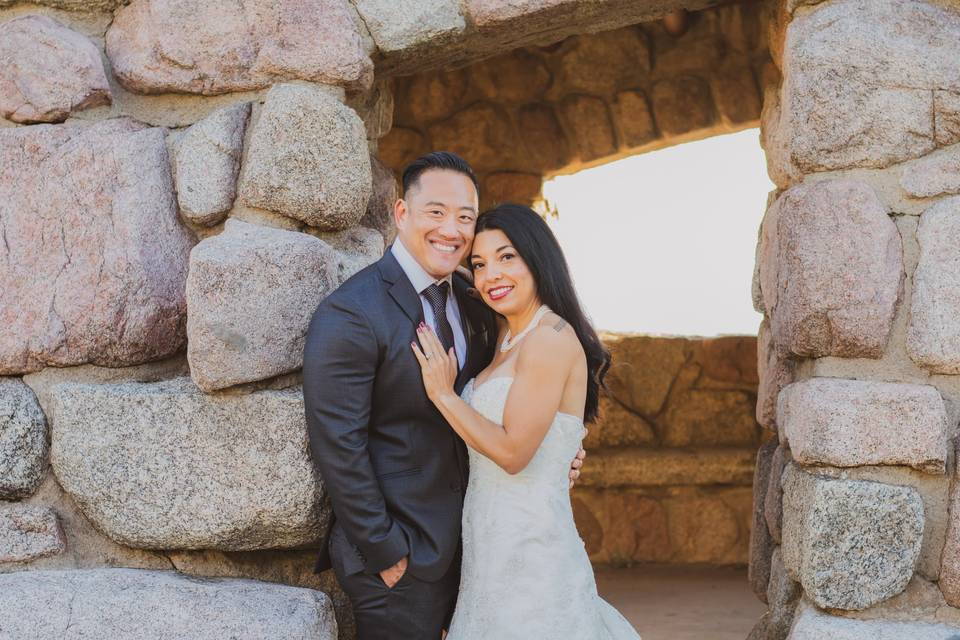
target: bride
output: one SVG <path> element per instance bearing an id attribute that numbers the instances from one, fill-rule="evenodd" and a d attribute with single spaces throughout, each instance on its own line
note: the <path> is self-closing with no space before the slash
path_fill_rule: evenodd
<path id="1" fill-rule="evenodd" d="M 546 223 L 531 209 L 517 205 L 502 205 L 479 216 L 470 261 L 476 287 L 485 302 L 502 317 L 500 345 L 491 364 L 466 385 L 461 399 L 453 390 L 458 367 L 454 351 L 445 352 L 438 337 L 424 324 L 418 330 L 419 344 L 410 345 L 421 365 L 426 394 L 469 447 L 470 473 L 462 521 L 463 555 L 460 590 L 447 640 L 511 639 L 550 640 L 558 638 L 640 640 L 630 624 L 597 594 L 594 576 L 582 541 L 574 525 L 568 489 L 569 460 L 577 453 L 588 423 L 597 417 L 599 389 L 610 358 L 581 310 L 561 248 Z"/>

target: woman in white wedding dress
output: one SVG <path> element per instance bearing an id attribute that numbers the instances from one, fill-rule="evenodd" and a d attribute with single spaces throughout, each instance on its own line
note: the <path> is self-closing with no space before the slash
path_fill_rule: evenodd
<path id="1" fill-rule="evenodd" d="M 476 287 L 485 302 L 502 317 L 500 344 L 490 365 L 465 387 L 462 399 L 453 390 L 458 367 L 454 351 L 445 352 L 437 336 L 423 324 L 418 332 L 420 345 L 411 345 L 421 365 L 427 395 L 469 447 L 470 473 L 462 521 L 463 554 L 460 590 L 447 640 L 558 640 L 565 637 L 583 640 L 640 640 L 631 625 L 597 594 L 593 571 L 573 520 L 568 485 L 569 460 L 574 457 L 586 432 L 584 424 L 596 418 L 599 389 L 610 358 L 580 308 L 562 251 L 546 223 L 531 209 L 517 205 L 502 205 L 479 216 L 470 261 Z"/>

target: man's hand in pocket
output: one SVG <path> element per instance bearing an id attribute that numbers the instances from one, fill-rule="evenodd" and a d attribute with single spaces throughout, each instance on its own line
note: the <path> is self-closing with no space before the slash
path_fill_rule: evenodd
<path id="1" fill-rule="evenodd" d="M 396 584 L 402 578 L 406 571 L 408 563 L 408 557 L 404 557 L 394 565 L 380 572 L 380 576 L 387 587 L 392 589 Z"/>

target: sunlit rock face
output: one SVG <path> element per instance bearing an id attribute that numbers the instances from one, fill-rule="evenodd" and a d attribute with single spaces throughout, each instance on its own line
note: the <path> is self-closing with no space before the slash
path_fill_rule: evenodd
<path id="1" fill-rule="evenodd" d="M 70 366 L 89 362 L 109 366 L 131 365 L 170 356 L 185 345 L 186 304 L 185 289 L 188 252 L 196 240 L 179 221 L 163 131 L 123 117 L 84 125 L 40 125 L 0 130 L 0 225 L 4 238 L 0 255 L 0 374 L 14 374 L 35 371 L 45 366 Z"/>
<path id="2" fill-rule="evenodd" d="M 876 4 L 867 0 L 843 0 L 818 6 L 812 11 L 798 12 L 787 28 L 782 53 L 783 84 L 780 89 L 781 111 L 769 127 L 776 129 L 777 143 L 766 148 L 776 168 L 773 178 L 783 187 L 806 173 L 855 167 L 881 168 L 924 155 L 938 147 L 960 141 L 960 79 L 954 63 L 960 51 L 960 14 L 954 9 L 921 0 L 895 0 Z"/>
<path id="3" fill-rule="evenodd" d="M 0 71 L 0 116 L 19 123 L 62 122 L 73 112 L 111 103 L 111 93 L 99 51 L 91 40 L 46 16 L 28 15 L 0 24 L 0 56 L 5 62 Z"/>
<path id="4" fill-rule="evenodd" d="M 903 278 L 902 238 L 879 197 L 869 185 L 851 180 L 830 180 L 799 185 L 784 192 L 768 210 L 762 225 L 759 254 L 760 286 L 774 341 L 781 353 L 805 357 L 829 356 L 880 358 L 886 347 Z"/>
<path id="5" fill-rule="evenodd" d="M 871 465 L 904 465 L 935 474 L 944 474 L 949 454 L 947 409 L 940 393 L 933 386 L 822 378 L 815 378 L 786 386 L 779 396 L 778 425 L 790 448 L 793 459 L 800 464 L 851 467 Z"/>
<path id="6" fill-rule="evenodd" d="M 267 94 L 262 113 L 253 130 L 240 182 L 240 196 L 246 204 L 274 211 L 326 231 L 340 230 L 356 225 L 365 213 L 372 191 L 372 176 L 364 126 L 357 113 L 326 91 L 302 85 L 284 84 L 274 86 Z"/>
<path id="7" fill-rule="evenodd" d="M 191 253 L 187 290 L 188 304 L 188 356 L 193 380 L 203 391 L 212 391 L 238 384 L 268 378 L 297 370 L 302 366 L 304 341 L 311 316 L 320 302 L 339 284 L 337 252 L 324 241 L 303 233 L 265 227 L 229 219 L 223 232 L 199 243 Z M 381 243 L 380 234 L 369 230 Z"/>
<path id="8" fill-rule="evenodd" d="M 239 103 L 216 111 L 175 137 L 174 174 L 180 214 L 186 221 L 208 226 L 221 222 L 234 202 L 246 127 L 251 111 L 251 103 Z"/>
<path id="9" fill-rule="evenodd" d="M 140 93 L 178 92 L 211 95 L 262 88 L 282 80 L 300 80 L 360 89 L 370 86 L 373 68 L 368 45 L 353 8 L 344 0 L 317 0 L 309 3 L 292 0 L 246 0 L 228 3 L 214 3 L 201 0 L 137 0 L 118 10 L 106 36 L 106 51 L 118 80 L 129 90 Z"/>
<path id="10" fill-rule="evenodd" d="M 301 390 L 262 390 L 251 394 L 211 396 L 200 391 L 188 378 L 156 383 L 87 384 L 69 383 L 54 386 L 51 422 L 51 464 L 58 481 L 91 522 L 113 540 L 129 547 L 148 549 L 214 549 L 231 551 L 298 547 L 317 543 L 326 532 L 331 514 L 309 453 Z"/>

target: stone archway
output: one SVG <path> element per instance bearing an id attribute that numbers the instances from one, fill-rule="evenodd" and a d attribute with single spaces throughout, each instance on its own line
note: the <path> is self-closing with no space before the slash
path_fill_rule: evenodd
<path id="1" fill-rule="evenodd" d="M 686 14 L 687 26 L 683 35 L 671 36 L 658 20 L 609 31 L 577 35 L 545 46 L 524 47 L 468 66 L 430 71 L 394 79 L 393 90 L 395 108 L 392 129 L 379 143 L 379 157 L 395 172 L 415 157 L 431 149 L 448 149 L 470 158 L 481 179 L 486 204 L 508 200 L 530 203 L 538 198 L 543 178 L 574 172 L 634 154 L 759 125 L 762 87 L 778 80 L 766 46 L 767 22 L 762 4 L 754 1 Z"/>

